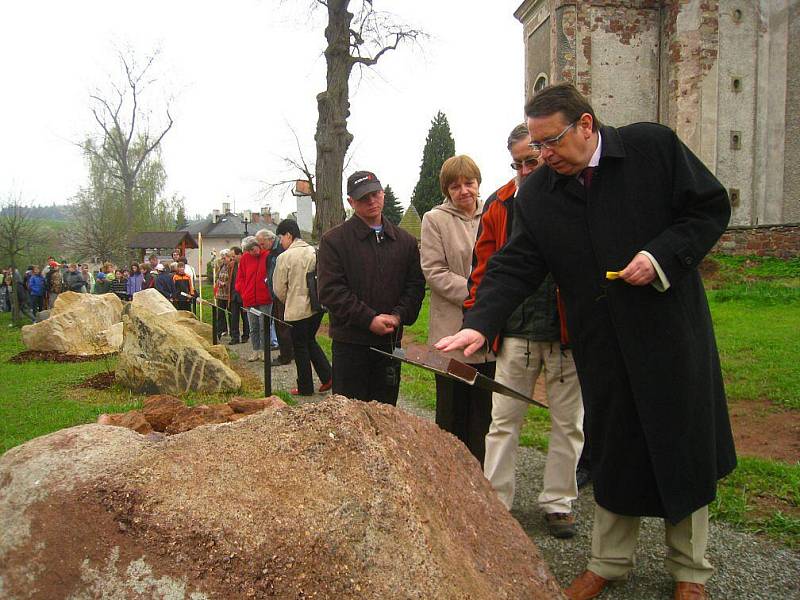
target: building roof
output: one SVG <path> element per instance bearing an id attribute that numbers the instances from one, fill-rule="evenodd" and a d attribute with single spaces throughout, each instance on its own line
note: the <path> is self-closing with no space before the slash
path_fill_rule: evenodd
<path id="1" fill-rule="evenodd" d="M 213 223 L 213 217 L 208 217 L 204 219 L 187 224 L 182 230 L 196 237 L 198 233 L 201 233 L 203 238 L 242 238 L 245 234 L 245 227 L 240 215 L 231 213 L 219 215 L 217 223 Z M 273 223 L 266 224 L 262 222 L 250 222 L 247 226 L 248 235 L 253 235 L 257 231 L 264 228 L 269 229 L 274 232 L 276 227 Z"/>
<path id="2" fill-rule="evenodd" d="M 406 231 L 414 237 L 419 242 L 421 238 L 421 219 L 413 204 L 410 204 L 408 208 L 405 212 L 399 224 L 400 228 Z"/>
<path id="3" fill-rule="evenodd" d="M 187 248 L 197 248 L 198 245 L 194 237 L 188 231 L 158 231 L 156 232 L 140 232 L 135 234 L 128 245 L 129 248 L 136 249 L 165 248 L 175 248 L 181 245 L 184 241 Z"/>

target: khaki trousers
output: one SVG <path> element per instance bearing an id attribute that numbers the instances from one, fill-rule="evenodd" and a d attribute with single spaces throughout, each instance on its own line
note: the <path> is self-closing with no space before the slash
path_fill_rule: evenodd
<path id="1" fill-rule="evenodd" d="M 590 559 L 588 569 L 607 580 L 624 579 L 635 564 L 635 549 L 638 539 L 640 517 L 622 516 L 597 506 L 595 507 Z M 665 567 L 676 581 L 705 584 L 713 572 L 713 567 L 705 556 L 708 540 L 708 506 L 699 509 L 675 525 L 665 520 L 665 540 L 667 547 Z"/>
<path id="2" fill-rule="evenodd" d="M 536 380 L 544 367 L 548 403 L 550 407 L 551 431 L 542 488 L 537 502 L 545 513 L 569 513 L 578 493 L 575 474 L 584 439 L 582 428 L 584 411 L 576 369 L 570 350 L 561 351 L 560 342 L 536 342 L 518 338 L 506 337 L 497 357 L 496 380 L 532 397 Z M 492 399 L 492 422 L 486 438 L 486 451 L 483 472 L 502 502 L 509 510 L 513 504 L 515 489 L 515 468 L 520 429 L 530 404 L 495 393 Z"/>

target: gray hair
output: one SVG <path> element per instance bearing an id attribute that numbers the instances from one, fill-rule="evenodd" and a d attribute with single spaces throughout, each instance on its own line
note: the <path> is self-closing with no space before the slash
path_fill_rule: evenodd
<path id="1" fill-rule="evenodd" d="M 276 237 L 275 233 L 268 229 L 264 228 L 256 232 L 255 237 L 258 238 L 266 238 L 267 241 L 275 241 Z"/>
<path id="2" fill-rule="evenodd" d="M 252 250 L 254 247 L 259 246 L 258 242 L 255 236 L 248 236 L 241 240 L 243 241 L 241 243 L 242 250 L 246 252 Z"/>
<path id="3" fill-rule="evenodd" d="M 227 248 L 225 249 L 220 250 L 219 257 L 222 258 L 226 256 L 232 252 Z"/>
<path id="4" fill-rule="evenodd" d="M 515 143 L 528 137 L 530 134 L 526 123 L 520 123 L 519 125 L 515 126 L 509 135 L 507 141 L 507 149 L 510 151 L 512 147 Z"/>

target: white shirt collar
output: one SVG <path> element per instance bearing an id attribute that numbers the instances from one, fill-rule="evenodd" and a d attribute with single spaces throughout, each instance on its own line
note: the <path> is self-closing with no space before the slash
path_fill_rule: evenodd
<path id="1" fill-rule="evenodd" d="M 599 161 L 601 156 L 602 144 L 602 137 L 600 132 L 598 128 L 598 142 L 597 147 L 592 156 L 589 162 L 588 167 L 595 167 L 599 165 Z"/>

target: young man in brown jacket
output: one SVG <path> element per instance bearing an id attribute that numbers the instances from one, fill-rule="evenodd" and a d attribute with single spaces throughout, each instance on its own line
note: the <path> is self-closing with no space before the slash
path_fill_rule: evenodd
<path id="1" fill-rule="evenodd" d="M 383 188 L 374 173 L 360 170 L 349 177 L 347 186 L 348 200 L 355 213 L 349 220 L 324 234 L 321 241 L 318 260 L 319 301 L 330 310 L 330 336 L 333 341 L 333 392 L 347 397 L 396 405 L 399 387 L 400 367 L 398 362 L 372 351 L 371 346 L 389 352 L 400 345 L 403 325 L 410 325 L 416 321 L 425 292 L 425 284 L 416 239 L 381 216 L 385 198 Z"/>

